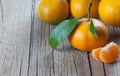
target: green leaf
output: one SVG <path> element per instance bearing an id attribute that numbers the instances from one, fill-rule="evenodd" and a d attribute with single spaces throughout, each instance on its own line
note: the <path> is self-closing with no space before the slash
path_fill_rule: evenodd
<path id="1" fill-rule="evenodd" d="M 90 30 L 92 34 L 93 34 L 95 38 L 98 38 L 95 27 L 94 28 L 94 24 L 92 20 L 90 20 Z"/>
<path id="2" fill-rule="evenodd" d="M 49 43 L 52 49 L 53 48 L 54 49 L 58 47 L 58 45 L 66 39 L 70 34 L 73 30 L 77 24 L 79 20 L 80 19 L 82 18 L 73 18 L 75 19 L 71 19 L 65 20 L 56 26 L 56 28 L 51 32 L 49 40 Z"/>

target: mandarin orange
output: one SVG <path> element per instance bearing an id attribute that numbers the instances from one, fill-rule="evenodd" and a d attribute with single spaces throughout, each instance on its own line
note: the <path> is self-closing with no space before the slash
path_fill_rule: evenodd
<path id="1" fill-rule="evenodd" d="M 92 51 L 92 49 L 93 49 L 104 46 L 107 42 L 108 40 L 109 35 L 107 27 L 100 21 L 96 19 L 92 19 L 93 23 L 94 23 L 95 27 L 98 37 L 99 38 L 95 38 L 93 34 L 91 33 L 90 28 L 90 22 L 88 22 L 88 18 L 84 18 L 80 20 L 80 21 L 71 34 L 70 33 L 69 40 L 70 42 L 73 47 L 79 50 L 86 51 Z"/>

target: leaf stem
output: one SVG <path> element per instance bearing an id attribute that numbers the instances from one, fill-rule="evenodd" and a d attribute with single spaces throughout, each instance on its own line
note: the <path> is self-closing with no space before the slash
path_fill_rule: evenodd
<path id="1" fill-rule="evenodd" d="M 90 23 L 90 30 L 92 34 L 93 34 L 95 38 L 98 38 L 94 24 L 91 18 L 91 15 L 90 10 L 92 6 L 92 4 L 91 0 L 89 5 L 88 12 L 88 20 Z"/>
<path id="2" fill-rule="evenodd" d="M 91 0 L 89 5 L 88 12 L 88 21 L 92 20 L 91 19 L 91 15 L 90 10 L 92 6 L 92 4 Z"/>

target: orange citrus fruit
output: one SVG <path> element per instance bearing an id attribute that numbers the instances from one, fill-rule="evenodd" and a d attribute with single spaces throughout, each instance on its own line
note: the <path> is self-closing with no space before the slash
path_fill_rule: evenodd
<path id="1" fill-rule="evenodd" d="M 109 35 L 107 27 L 100 21 L 96 19 L 92 19 L 93 22 L 98 36 L 98 38 L 95 38 L 91 32 L 90 29 L 90 21 L 89 23 L 87 18 L 84 18 L 80 20 L 80 21 L 71 34 L 70 33 L 69 40 L 70 42 L 73 47 L 79 50 L 88 51 L 92 51 L 92 49 L 97 48 L 103 46 L 107 43 Z"/>
<path id="2" fill-rule="evenodd" d="M 99 3 L 99 8 L 98 9 L 100 18 L 105 22 L 110 25 L 115 26 L 120 26 L 120 0 L 101 0 L 100 5 Z"/>
<path id="3" fill-rule="evenodd" d="M 50 24 L 57 24 L 61 22 L 62 21 L 67 18 L 69 11 L 69 6 L 67 1 L 65 0 L 42 0 L 38 6 L 38 15 L 41 20 Z"/>
<path id="4" fill-rule="evenodd" d="M 98 17 L 98 7 L 100 0 L 71 0 L 70 4 L 70 8 L 72 16 L 75 17 L 81 17 L 87 15 L 90 1 L 92 1 L 92 6 L 90 11 L 93 18 L 94 16 L 94 18 Z"/>
<path id="5" fill-rule="evenodd" d="M 119 54 L 119 48 L 117 44 L 113 42 L 112 42 L 108 44 L 102 48 L 98 48 L 93 50 L 92 53 L 93 58 L 96 58 L 94 59 L 99 60 L 105 63 L 112 63 L 118 58 Z"/>

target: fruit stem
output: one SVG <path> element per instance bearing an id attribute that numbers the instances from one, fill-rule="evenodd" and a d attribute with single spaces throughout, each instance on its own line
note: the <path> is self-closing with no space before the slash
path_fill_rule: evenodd
<path id="1" fill-rule="evenodd" d="M 92 4 L 91 0 L 89 5 L 88 12 L 88 21 L 92 20 L 91 19 L 91 15 L 90 10 L 92 6 Z"/>
<path id="2" fill-rule="evenodd" d="M 89 5 L 88 12 L 88 20 L 90 23 L 90 30 L 92 34 L 93 34 L 95 38 L 98 38 L 94 24 L 91 18 L 91 15 L 90 10 L 92 6 L 92 4 L 91 0 Z"/>

